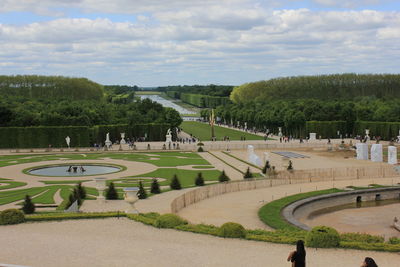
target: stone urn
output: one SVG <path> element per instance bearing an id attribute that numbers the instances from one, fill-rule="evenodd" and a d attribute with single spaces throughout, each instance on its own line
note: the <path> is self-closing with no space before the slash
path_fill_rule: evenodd
<path id="1" fill-rule="evenodd" d="M 131 206 L 131 208 L 126 211 L 126 213 L 130 213 L 137 214 L 138 212 L 135 207 L 134 204 L 137 202 L 138 198 L 137 194 L 139 190 L 139 188 L 137 187 L 127 187 L 123 189 L 124 193 L 124 200 L 130 204 Z"/>
<path id="2" fill-rule="evenodd" d="M 99 178 L 94 178 L 96 184 L 96 188 L 99 192 L 99 196 L 96 198 L 103 201 L 105 201 L 104 192 L 106 188 L 106 178 L 102 177 L 97 177 Z"/>

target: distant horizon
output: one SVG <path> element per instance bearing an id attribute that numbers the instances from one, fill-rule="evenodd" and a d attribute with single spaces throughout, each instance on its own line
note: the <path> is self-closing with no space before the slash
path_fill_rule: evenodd
<path id="1" fill-rule="evenodd" d="M 240 85 L 244 83 L 289 76 L 320 75 L 335 73 L 397 73 L 400 60 L 398 45 L 400 41 L 400 3 L 395 0 L 351 0 L 345 1 L 323 0 L 225 0 L 215 1 L 211 0 L 197 1 L 169 0 L 167 6 L 163 0 L 131 1 L 79 0 L 70 2 L 46 0 L 35 3 L 25 0 L 4 0 L 0 8 L 0 75 L 59 75 L 73 77 L 84 77 L 101 84 L 118 85 L 136 85 L 142 87 L 153 87 L 177 85 Z"/>

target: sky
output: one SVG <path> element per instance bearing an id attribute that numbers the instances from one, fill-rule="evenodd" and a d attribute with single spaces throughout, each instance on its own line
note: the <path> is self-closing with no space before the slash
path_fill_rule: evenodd
<path id="1" fill-rule="evenodd" d="M 0 0 L 0 75 L 34 74 L 39 75 L 59 75 L 73 77 L 85 77 L 102 84 L 137 85 L 141 87 L 175 85 L 214 84 L 235 85 L 278 77 L 343 73 L 399 73 L 400 61 L 400 0 L 263 0 L 104 0 Z"/>

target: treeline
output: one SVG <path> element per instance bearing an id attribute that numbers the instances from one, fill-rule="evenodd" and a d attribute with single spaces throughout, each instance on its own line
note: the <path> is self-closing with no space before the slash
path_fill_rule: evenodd
<path id="1" fill-rule="evenodd" d="M 39 126 L 87 126 L 91 127 L 95 125 L 127 124 L 131 125 L 151 123 L 164 123 L 168 124 L 172 127 L 176 127 L 180 124 L 182 120 L 178 112 L 171 108 L 165 108 L 161 105 L 148 99 L 139 100 L 126 104 L 121 104 L 109 103 L 105 101 L 91 101 L 87 100 L 73 101 L 62 100 L 64 101 L 36 100 L 30 100 L 22 98 L 17 98 L 8 97 L 0 99 L 0 126 L 16 126 L 20 127 Z"/>
<path id="2" fill-rule="evenodd" d="M 220 122 L 243 127 L 247 124 L 248 129 L 256 129 L 264 131 L 269 128 L 270 132 L 278 133 L 278 127 L 283 127 L 284 134 L 299 137 L 306 137 L 309 132 L 316 132 L 324 137 L 337 137 L 337 131 L 339 130 L 341 134 L 363 135 L 365 128 L 361 129 L 366 125 L 370 128 L 371 134 L 383 137 L 387 139 L 397 136 L 396 132 L 397 126 L 390 127 L 389 130 L 380 130 L 391 123 L 400 122 L 400 99 L 394 99 L 386 101 L 372 97 L 365 97 L 355 101 L 346 101 L 336 100 L 328 101 L 311 99 L 287 100 L 289 101 L 280 100 L 270 101 L 265 103 L 260 101 L 254 101 L 243 104 L 230 104 L 216 108 L 216 114 L 217 118 Z M 312 126 L 312 121 L 325 122 L 318 125 L 318 130 Z M 209 115 L 209 110 L 204 110 L 201 114 L 206 120 Z"/>
<path id="3" fill-rule="evenodd" d="M 0 93 L 3 97 L 7 96 L 31 99 L 46 99 L 57 100 L 61 99 L 76 100 L 103 100 L 104 91 L 102 86 L 85 78 L 74 78 L 58 76 L 48 76 L 26 75 L 18 75 L 16 76 L 0 76 Z"/>
<path id="4" fill-rule="evenodd" d="M 110 140 L 114 142 L 121 139 L 120 133 L 125 133 L 125 138 L 132 140 L 139 138 L 145 138 L 145 141 L 165 141 L 165 136 L 170 124 L 161 124 L 149 123 L 144 124 L 129 125 L 125 124 L 119 125 L 101 125 L 92 127 L 82 126 L 61 126 L 57 127 L 51 126 L 27 127 L 0 127 L 0 137 L 2 141 L 0 144 L 0 148 L 41 148 L 50 146 L 52 147 L 63 148 L 67 147 L 66 136 L 70 136 L 70 147 L 88 147 L 94 144 L 104 144 L 106 138 L 106 134 L 110 132 Z"/>
<path id="5" fill-rule="evenodd" d="M 127 104 L 133 101 L 135 96 L 135 92 L 136 90 L 137 92 L 138 88 L 135 84 L 135 86 L 120 85 L 105 85 L 104 87 L 106 100 L 109 102 L 117 104 Z"/>
<path id="6" fill-rule="evenodd" d="M 231 100 L 236 103 L 244 103 L 255 100 L 265 103 L 272 100 L 287 99 L 311 99 L 334 100 L 338 99 L 347 100 L 351 100 L 366 96 L 370 96 L 382 99 L 400 98 L 400 75 L 396 74 L 336 74 L 335 75 L 303 76 L 278 78 L 250 83 L 247 83 L 234 88 L 230 96 Z"/>
<path id="7" fill-rule="evenodd" d="M 157 90 L 158 91 L 166 92 L 173 91 L 175 92 L 175 97 L 174 98 L 180 99 L 180 93 L 197 94 L 206 95 L 210 96 L 229 97 L 230 93 L 232 92 L 233 86 L 227 85 L 217 85 L 211 84 L 209 85 L 194 85 L 190 86 L 188 85 L 178 86 L 174 86 L 158 87 Z"/>

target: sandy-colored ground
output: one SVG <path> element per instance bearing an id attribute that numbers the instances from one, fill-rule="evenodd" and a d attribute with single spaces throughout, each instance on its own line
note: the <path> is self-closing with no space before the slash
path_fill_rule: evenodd
<path id="1" fill-rule="evenodd" d="M 168 267 L 191 266 L 266 266 L 270 267 L 291 266 L 286 261 L 287 254 L 295 247 L 288 245 L 284 245 L 234 239 L 226 239 L 171 230 L 158 229 L 125 219 L 110 219 L 84 220 L 56 222 L 34 223 L 0 227 L 1 242 L 0 247 L 0 263 L 15 264 L 38 267 L 103 266 L 109 267 L 116 266 L 158 266 Z M 359 266 L 365 256 L 373 257 L 381 267 L 393 267 L 397 265 L 400 255 L 393 253 L 386 253 L 336 249 L 307 249 L 307 266 L 312 267 L 331 266 L 329 267 Z"/>
<path id="2" fill-rule="evenodd" d="M 395 217 L 400 217 L 400 204 L 393 204 L 380 207 L 375 207 L 347 209 L 342 210 L 320 215 L 311 219 L 307 218 L 301 218 L 300 221 L 311 226 L 324 225 L 333 227 L 340 232 L 355 232 L 366 233 L 388 237 L 395 237 L 400 238 L 400 232 L 392 227 L 393 219 Z"/>

